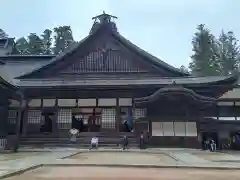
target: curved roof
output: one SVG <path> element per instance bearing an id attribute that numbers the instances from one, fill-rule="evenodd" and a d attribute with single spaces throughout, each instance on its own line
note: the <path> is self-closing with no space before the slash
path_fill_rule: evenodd
<path id="1" fill-rule="evenodd" d="M 190 89 L 179 86 L 170 86 L 168 87 L 162 88 L 158 90 L 152 94 L 148 96 L 139 98 L 135 98 L 134 101 L 135 104 L 141 104 L 152 103 L 160 99 L 165 96 L 171 95 L 182 95 L 190 97 L 193 101 L 195 101 L 205 103 L 211 103 L 216 102 L 216 99 L 211 97 L 201 96 L 203 95 L 198 94 L 192 90 Z"/>

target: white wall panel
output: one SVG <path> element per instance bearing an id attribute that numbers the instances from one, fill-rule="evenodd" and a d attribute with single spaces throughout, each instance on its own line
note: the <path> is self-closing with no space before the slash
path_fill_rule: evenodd
<path id="1" fill-rule="evenodd" d="M 103 106 L 107 107 L 116 106 L 116 98 L 101 98 L 99 99 L 98 100 L 98 106 Z"/>
<path id="2" fill-rule="evenodd" d="M 163 136 L 164 135 L 163 132 L 164 134 L 163 129 L 163 123 L 161 122 L 152 122 L 152 136 Z"/>
<path id="3" fill-rule="evenodd" d="M 175 136 L 186 136 L 186 123 L 184 122 L 174 122 L 174 126 Z"/>
<path id="4" fill-rule="evenodd" d="M 197 136 L 197 129 L 196 122 L 186 122 L 186 136 Z"/>
<path id="5" fill-rule="evenodd" d="M 58 99 L 58 106 L 63 107 L 75 107 L 76 105 L 76 99 Z"/>
<path id="6" fill-rule="evenodd" d="M 225 102 L 224 101 L 216 103 L 219 105 L 217 106 L 233 106 L 234 104 L 234 102 Z"/>
<path id="7" fill-rule="evenodd" d="M 43 99 L 43 107 L 54 107 L 55 105 L 56 99 Z"/>
<path id="8" fill-rule="evenodd" d="M 132 106 L 132 98 L 119 98 L 119 106 Z"/>
<path id="9" fill-rule="evenodd" d="M 41 105 L 41 99 L 33 99 L 29 101 L 28 104 L 29 107 L 40 107 Z"/>
<path id="10" fill-rule="evenodd" d="M 81 107 L 96 107 L 97 103 L 96 105 L 96 99 L 78 99 L 78 106 Z"/>
<path id="11" fill-rule="evenodd" d="M 174 129 L 173 122 L 163 122 L 163 124 L 164 136 L 174 136 Z"/>
<path id="12" fill-rule="evenodd" d="M 12 99 L 10 99 L 9 102 L 10 102 L 9 107 L 19 107 L 20 106 L 20 102 L 16 100 Z"/>

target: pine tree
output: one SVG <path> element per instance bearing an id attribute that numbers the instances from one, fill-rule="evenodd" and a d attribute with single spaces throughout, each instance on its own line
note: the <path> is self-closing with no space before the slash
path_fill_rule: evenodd
<path id="1" fill-rule="evenodd" d="M 219 59 L 218 59 L 220 66 L 221 74 L 224 75 L 229 75 L 237 73 L 239 68 L 240 52 L 238 41 L 235 37 L 233 32 L 224 33 L 224 31 L 223 30 L 219 37 L 218 42 L 218 55 Z"/>
<path id="2" fill-rule="evenodd" d="M 192 61 L 189 66 L 191 70 L 193 75 L 198 76 L 209 76 L 218 75 L 220 74 L 219 69 L 219 65 L 217 61 L 217 56 L 218 58 L 217 51 L 218 51 L 215 37 L 211 34 L 209 30 L 202 24 L 197 27 L 197 31 L 194 36 L 192 41 L 193 49 L 192 49 L 194 53 L 191 57 Z"/>

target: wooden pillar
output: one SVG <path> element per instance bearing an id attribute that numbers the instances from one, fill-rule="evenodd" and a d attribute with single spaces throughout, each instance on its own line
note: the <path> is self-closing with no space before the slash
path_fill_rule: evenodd
<path id="1" fill-rule="evenodd" d="M 17 152 L 19 146 L 20 138 L 20 133 L 21 123 L 22 113 L 24 106 L 24 102 L 23 104 L 24 98 L 24 97 L 21 93 L 20 104 L 17 115 L 16 128 L 16 138 L 15 143 L 13 148 L 13 152 Z"/>
<path id="2" fill-rule="evenodd" d="M 132 98 L 132 112 L 133 126 L 133 132 L 137 132 L 137 126 L 136 128 L 137 125 L 135 120 L 137 120 L 133 118 L 135 118 L 134 115 L 135 111 L 135 107 L 134 98 Z M 146 111 L 146 115 L 147 117 L 147 113 Z"/>
<path id="3" fill-rule="evenodd" d="M 8 115 L 8 109 L 7 107 L 9 106 L 4 105 L 0 105 L 0 114 L 1 118 L 0 125 L 0 136 L 5 136 L 7 135 L 7 131 Z"/>
<path id="4" fill-rule="evenodd" d="M 53 132 L 54 134 L 58 134 L 59 132 L 58 125 L 57 120 L 58 122 L 58 102 L 56 98 L 55 101 L 54 109 L 53 112 L 54 110 L 54 115 L 52 121 Z"/>
<path id="5" fill-rule="evenodd" d="M 26 100 L 26 104 L 24 109 L 23 112 L 23 124 L 22 131 L 22 135 L 24 138 L 27 134 L 28 122 L 28 104 L 29 100 Z"/>
<path id="6" fill-rule="evenodd" d="M 119 132 L 120 130 L 120 109 L 119 102 L 119 98 L 117 98 L 116 101 L 116 121 L 115 119 L 116 123 L 116 131 Z"/>

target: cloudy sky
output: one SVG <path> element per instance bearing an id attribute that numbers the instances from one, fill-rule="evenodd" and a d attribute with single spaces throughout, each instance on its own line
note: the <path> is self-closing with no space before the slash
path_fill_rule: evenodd
<path id="1" fill-rule="evenodd" d="M 240 0 L 1 0 L 0 23 L 0 28 L 4 29 L 10 36 L 18 38 L 32 32 L 40 34 L 45 28 L 52 28 L 59 25 L 70 25 L 73 31 L 75 40 L 79 40 L 88 34 L 92 24 L 91 18 L 96 15 L 100 14 L 103 10 L 107 13 L 117 16 L 119 18 L 116 22 L 120 33 L 134 43 L 170 64 L 178 67 L 182 65 L 188 66 L 190 60 L 191 50 L 191 40 L 197 25 L 203 23 L 217 36 L 218 36 L 222 28 L 226 30 L 233 30 L 240 40 L 240 23 L 237 15 L 240 9 Z"/>

